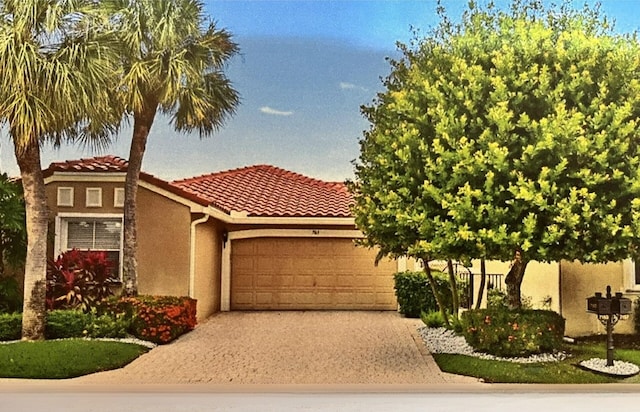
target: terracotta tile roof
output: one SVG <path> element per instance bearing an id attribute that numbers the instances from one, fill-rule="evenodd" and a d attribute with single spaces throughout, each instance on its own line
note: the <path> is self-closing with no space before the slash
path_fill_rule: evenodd
<path id="1" fill-rule="evenodd" d="M 100 156 L 102 157 L 97 157 L 61 162 L 55 162 L 50 164 L 46 171 L 52 172 L 126 172 L 128 163 L 127 160 L 114 156 Z"/>
<path id="2" fill-rule="evenodd" d="M 110 156 L 104 156 L 61 162 L 57 162 L 51 163 L 49 167 L 42 172 L 45 178 L 56 172 L 75 172 L 88 173 L 95 172 L 106 173 L 127 172 L 128 161 L 119 157 Z M 207 199 L 203 199 L 192 193 L 187 192 L 165 181 L 145 172 L 140 172 L 140 179 L 189 200 L 207 207 L 210 203 Z"/>
<path id="3" fill-rule="evenodd" d="M 168 182 L 141 171 L 140 179 L 184 198 L 205 206 L 211 205 L 226 213 L 235 212 L 246 212 L 248 216 L 273 217 L 351 217 L 350 207 L 352 198 L 345 185 L 339 182 L 326 182 L 269 165 L 258 165 Z M 102 156 L 69 161 L 52 163 L 43 173 L 46 178 L 56 172 L 126 172 L 128 164 L 127 160 L 114 156 Z"/>
<path id="4" fill-rule="evenodd" d="M 232 211 L 246 212 L 248 216 L 277 217 L 351 217 L 350 206 L 352 202 L 352 197 L 343 183 L 321 181 L 269 165 L 259 165 L 221 172 L 171 182 L 176 186 L 209 200 L 212 205 L 228 213 Z"/>

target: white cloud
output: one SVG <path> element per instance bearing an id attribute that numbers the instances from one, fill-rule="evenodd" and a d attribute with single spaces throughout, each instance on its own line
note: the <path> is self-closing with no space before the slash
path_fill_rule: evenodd
<path id="1" fill-rule="evenodd" d="M 277 110 L 267 106 L 264 106 L 260 108 L 261 112 L 266 114 L 280 116 L 289 116 L 293 114 L 295 112 L 291 111 L 285 111 Z"/>
<path id="2" fill-rule="evenodd" d="M 353 90 L 355 89 L 363 91 L 367 91 L 369 90 L 361 86 L 356 85 L 352 83 L 346 82 L 340 82 L 340 84 L 339 85 L 342 90 Z"/>

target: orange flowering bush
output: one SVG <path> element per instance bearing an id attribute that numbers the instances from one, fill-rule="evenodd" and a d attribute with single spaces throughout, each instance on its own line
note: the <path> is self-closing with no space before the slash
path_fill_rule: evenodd
<path id="1" fill-rule="evenodd" d="M 475 350 L 499 356 L 507 357 L 524 356 L 535 353 L 551 352 L 560 348 L 564 332 L 565 320 L 556 312 L 545 310 L 525 310 L 511 311 L 504 309 L 483 309 L 464 312 L 461 317 L 461 321 L 463 329 L 462 333 L 467 341 Z"/>
<path id="2" fill-rule="evenodd" d="M 130 332 L 139 339 L 161 344 L 169 343 L 181 335 L 194 329 L 196 325 L 196 300 L 188 297 L 158 296 L 136 296 L 104 300 L 100 308 L 100 312 L 123 313 L 131 318 Z"/>

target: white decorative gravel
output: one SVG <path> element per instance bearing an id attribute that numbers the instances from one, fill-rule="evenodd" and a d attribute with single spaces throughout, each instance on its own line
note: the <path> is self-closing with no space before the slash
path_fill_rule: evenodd
<path id="1" fill-rule="evenodd" d="M 580 362 L 580 366 L 592 370 L 610 375 L 619 376 L 631 376 L 639 373 L 640 369 L 637 365 L 627 362 L 615 360 L 613 362 L 613 366 L 607 366 L 606 364 L 607 360 L 600 358 L 591 358 L 591 359 Z"/>
<path id="2" fill-rule="evenodd" d="M 157 344 L 150 342 L 131 337 L 127 338 L 66 338 L 69 339 L 80 339 L 89 340 L 110 341 L 137 344 L 137 345 L 144 346 L 151 349 L 156 348 Z M 21 340 L 15 340 L 11 341 L 0 341 L 0 345 L 5 344 L 10 344 L 14 343 L 21 342 Z M 51 339 L 54 340 L 67 340 L 65 339 Z"/>
<path id="3" fill-rule="evenodd" d="M 569 356 L 563 352 L 539 354 L 532 355 L 528 357 L 511 357 L 505 358 L 475 351 L 466 341 L 465 338 L 456 334 L 451 330 L 444 328 L 434 328 L 424 327 L 418 329 L 421 336 L 427 347 L 431 353 L 438 353 L 459 354 L 471 356 L 483 359 L 508 361 L 518 363 L 528 363 L 557 362 L 565 359 Z"/>

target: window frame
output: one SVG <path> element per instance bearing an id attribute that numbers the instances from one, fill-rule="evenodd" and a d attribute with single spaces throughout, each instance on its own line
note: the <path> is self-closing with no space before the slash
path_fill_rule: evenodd
<path id="1" fill-rule="evenodd" d="M 74 187 L 70 186 L 59 186 L 57 189 L 57 194 L 56 205 L 59 207 L 73 207 L 74 205 Z M 60 194 L 64 191 L 68 191 L 69 198 L 69 202 L 65 202 L 61 201 L 65 198 Z"/>
<path id="2" fill-rule="evenodd" d="M 124 215 L 120 213 L 73 213 L 59 213 L 55 218 L 55 236 L 54 247 L 55 255 L 57 256 L 64 252 L 71 250 L 68 246 L 68 220 L 75 220 L 84 219 L 91 220 L 110 220 L 119 219 L 121 224 L 119 257 L 117 282 L 122 282 L 123 276 L 122 270 L 123 264 Z"/>
<path id="3" fill-rule="evenodd" d="M 103 203 L 103 195 L 102 188 L 100 187 L 87 187 L 85 193 L 85 206 L 88 208 L 97 208 L 102 207 Z M 90 192 L 93 192 L 98 193 L 98 197 L 99 199 L 97 203 L 90 203 Z"/>
<path id="4" fill-rule="evenodd" d="M 636 279 L 636 268 L 640 271 L 640 261 L 635 261 L 631 259 L 625 259 L 623 262 L 623 277 L 624 287 L 629 291 L 633 291 L 640 292 L 640 284 L 635 281 L 640 279 Z"/>
<path id="5" fill-rule="evenodd" d="M 113 206 L 117 208 L 122 208 L 124 207 L 125 197 L 125 189 L 123 188 L 114 188 L 114 204 Z M 117 200 L 121 200 L 120 202 Z"/>

